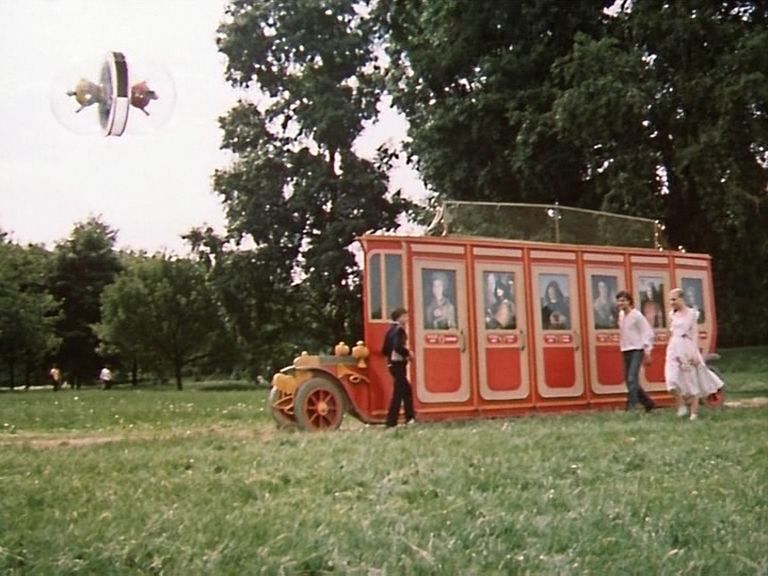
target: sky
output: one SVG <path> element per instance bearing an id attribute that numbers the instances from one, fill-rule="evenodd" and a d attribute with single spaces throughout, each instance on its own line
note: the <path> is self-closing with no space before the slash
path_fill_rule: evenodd
<path id="1" fill-rule="evenodd" d="M 0 226 L 14 242 L 44 244 L 50 248 L 69 237 L 75 224 L 96 216 L 117 232 L 117 248 L 185 254 L 189 250 L 180 236 L 195 226 L 210 226 L 219 233 L 225 230 L 224 211 L 212 186 L 213 171 L 228 166 L 227 153 L 219 149 L 221 136 L 217 121 L 243 94 L 224 81 L 226 58 L 216 50 L 216 30 L 224 15 L 225 0 L 0 0 Z M 76 116 L 64 106 L 76 107 L 75 100 L 62 95 L 61 80 L 77 73 L 97 68 L 108 52 L 123 52 L 132 70 L 166 71 L 169 82 L 160 84 L 166 93 L 175 94 L 175 103 L 166 122 L 158 127 L 143 120 L 141 113 L 129 112 L 128 128 L 122 137 L 74 133 L 57 120 L 57 115 L 70 125 L 83 119 L 88 110 Z M 406 132 L 406 122 L 390 110 L 385 110 L 382 121 L 367 132 L 358 149 L 369 156 L 381 141 L 398 142 Z M 413 172 L 401 165 L 391 174 L 394 187 L 403 188 L 416 198 L 424 191 Z M 158 100 L 146 108 L 160 111 L 152 119 L 164 116 Z M 136 127 L 146 127 L 142 134 L 129 133 Z"/>

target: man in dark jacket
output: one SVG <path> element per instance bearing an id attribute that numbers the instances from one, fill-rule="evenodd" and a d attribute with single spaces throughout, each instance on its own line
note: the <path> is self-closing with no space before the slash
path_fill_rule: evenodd
<path id="1" fill-rule="evenodd" d="M 397 308 L 392 312 L 391 317 L 394 322 L 386 334 L 383 350 L 389 370 L 393 377 L 394 389 L 387 416 L 386 423 L 387 427 L 395 427 L 397 423 L 401 404 L 403 403 L 407 425 L 414 422 L 414 414 L 412 390 L 407 377 L 407 364 L 411 354 L 407 346 L 407 336 L 405 329 L 408 319 L 408 312 L 403 308 Z"/>

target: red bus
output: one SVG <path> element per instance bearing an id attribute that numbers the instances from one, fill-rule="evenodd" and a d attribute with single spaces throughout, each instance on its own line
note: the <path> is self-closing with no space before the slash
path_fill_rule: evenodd
<path id="1" fill-rule="evenodd" d="M 669 289 L 682 287 L 690 305 L 699 308 L 699 345 L 704 353 L 714 352 L 716 341 L 716 317 L 709 255 L 646 247 L 629 247 L 503 239 L 451 234 L 444 236 L 364 236 L 359 240 L 364 258 L 364 337 L 353 347 L 340 343 L 331 356 L 303 354 L 274 377 L 269 406 L 279 424 L 296 424 L 307 430 L 336 429 L 347 412 L 367 423 L 384 423 L 393 384 L 380 350 L 392 310 L 402 306 L 409 310 L 409 344 L 414 356 L 409 368 L 417 417 L 420 421 L 493 417 L 542 412 L 624 408 L 626 398 L 615 301 L 616 292 L 627 289 L 656 332 L 653 361 L 641 370 L 641 384 L 659 406 L 673 403 L 663 381 L 667 336 L 666 300 Z"/>

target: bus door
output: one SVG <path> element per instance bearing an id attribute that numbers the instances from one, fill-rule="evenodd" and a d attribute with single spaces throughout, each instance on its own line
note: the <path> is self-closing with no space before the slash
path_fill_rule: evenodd
<path id="1" fill-rule="evenodd" d="M 430 251 L 449 249 L 458 252 L 456 259 L 413 256 L 414 310 L 411 314 L 415 338 L 412 346 L 416 355 L 415 361 L 416 379 L 415 383 L 416 399 L 422 403 L 464 403 L 471 398 L 468 327 L 466 266 L 463 247 L 429 247 Z"/>
<path id="2" fill-rule="evenodd" d="M 521 249 L 478 248 L 474 249 L 475 260 L 474 273 L 479 395 L 482 400 L 497 401 L 525 400 L 530 398 L 529 370 L 526 340 L 528 335 L 525 299 L 525 279 L 523 270 Z M 501 255 L 518 260 L 501 260 Z"/>
<path id="3" fill-rule="evenodd" d="M 596 394 L 626 394 L 624 379 L 623 358 L 620 350 L 618 318 L 619 312 L 616 300 L 617 293 L 626 289 L 624 256 L 617 254 L 584 253 L 584 285 L 587 292 L 586 322 L 587 328 L 588 356 L 591 378 L 591 390 Z"/>
<path id="4" fill-rule="evenodd" d="M 644 366 L 640 374 L 641 385 L 648 391 L 661 391 L 666 390 L 664 373 L 664 368 L 668 338 L 667 313 L 668 307 L 668 293 L 671 288 L 667 258 L 662 256 L 631 256 L 633 287 L 633 295 L 635 307 L 645 316 L 655 333 L 655 338 L 650 365 Z"/>
<path id="5" fill-rule="evenodd" d="M 580 296 L 576 270 L 576 254 L 572 252 L 562 252 L 531 250 L 532 268 L 532 284 L 533 322 L 537 332 L 534 340 L 536 364 L 536 389 L 540 398 L 548 400 L 577 400 L 582 403 L 585 390 L 582 350 L 581 320 L 579 310 Z M 546 258 L 549 262 L 535 262 Z"/>

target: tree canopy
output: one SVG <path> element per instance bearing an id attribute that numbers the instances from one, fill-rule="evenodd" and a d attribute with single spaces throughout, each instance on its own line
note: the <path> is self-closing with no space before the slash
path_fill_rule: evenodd
<path id="1" fill-rule="evenodd" d="M 62 338 L 62 345 L 59 351 L 59 363 L 65 372 L 69 374 L 73 383 L 92 381 L 97 378 L 102 361 L 97 352 L 99 341 L 91 326 L 100 321 L 100 300 L 103 289 L 113 281 L 121 270 L 121 264 L 114 248 L 117 232 L 96 217 L 91 217 L 87 221 L 76 224 L 69 238 L 56 246 L 51 281 L 51 292 L 61 304 L 62 316 L 57 329 Z"/>
<path id="2" fill-rule="evenodd" d="M 237 0 L 228 4 L 226 21 L 219 28 L 218 47 L 228 58 L 226 77 L 234 86 L 251 88 L 255 101 L 241 101 L 222 119 L 223 147 L 233 153 L 233 163 L 215 173 L 214 186 L 225 203 L 228 219 L 228 239 L 254 244 L 254 257 L 249 259 L 263 288 L 262 298 L 277 290 L 292 294 L 303 313 L 303 327 L 306 338 L 328 342 L 359 327 L 360 296 L 357 261 L 348 247 L 363 233 L 396 227 L 398 215 L 408 206 L 399 193 L 387 193 L 388 151 L 382 149 L 378 158 L 370 161 L 356 153 L 355 142 L 367 121 L 374 119 L 381 94 L 380 77 L 373 73 L 375 63 L 373 31 L 364 15 L 365 3 L 335 0 L 320 3 L 303 0 L 270 0 L 259 2 Z M 269 309 L 257 313 L 264 325 L 278 324 L 282 308 L 277 306 L 274 319 L 268 317 Z M 241 307 L 242 318 L 255 315 Z M 302 283 L 312 289 L 292 288 Z"/>
<path id="3" fill-rule="evenodd" d="M 17 384 L 17 373 L 24 376 L 24 384 L 29 384 L 33 372 L 39 373 L 41 365 L 60 347 L 61 339 L 56 333 L 55 329 L 60 307 L 48 290 L 48 278 L 50 270 L 50 255 L 43 249 L 37 246 L 24 247 L 8 242 L 0 234 L 0 365 L 5 367 L 8 383 L 12 387 Z"/>
<path id="4" fill-rule="evenodd" d="M 129 357 L 135 358 L 162 373 L 164 366 L 172 369 L 178 390 L 183 388 L 183 369 L 191 364 L 208 358 L 229 347 L 225 327 L 214 296 L 205 277 L 205 272 L 202 266 L 190 260 L 157 256 L 138 260 L 112 284 L 105 289 L 102 301 L 102 318 L 96 332 L 114 348 Z"/>
<path id="5" fill-rule="evenodd" d="M 410 121 L 410 151 L 426 182 L 444 199 L 549 202 L 661 219 L 671 246 L 713 254 L 722 340 L 732 344 L 754 341 L 768 330 L 768 305 L 761 296 L 768 287 L 764 271 L 768 265 L 768 227 L 766 223 L 768 171 L 768 43 L 768 6 L 753 0 L 638 0 L 621 2 L 537 0 L 498 2 L 491 0 L 390 0 L 379 3 L 379 18 L 393 63 L 388 78 L 395 102 Z"/>

